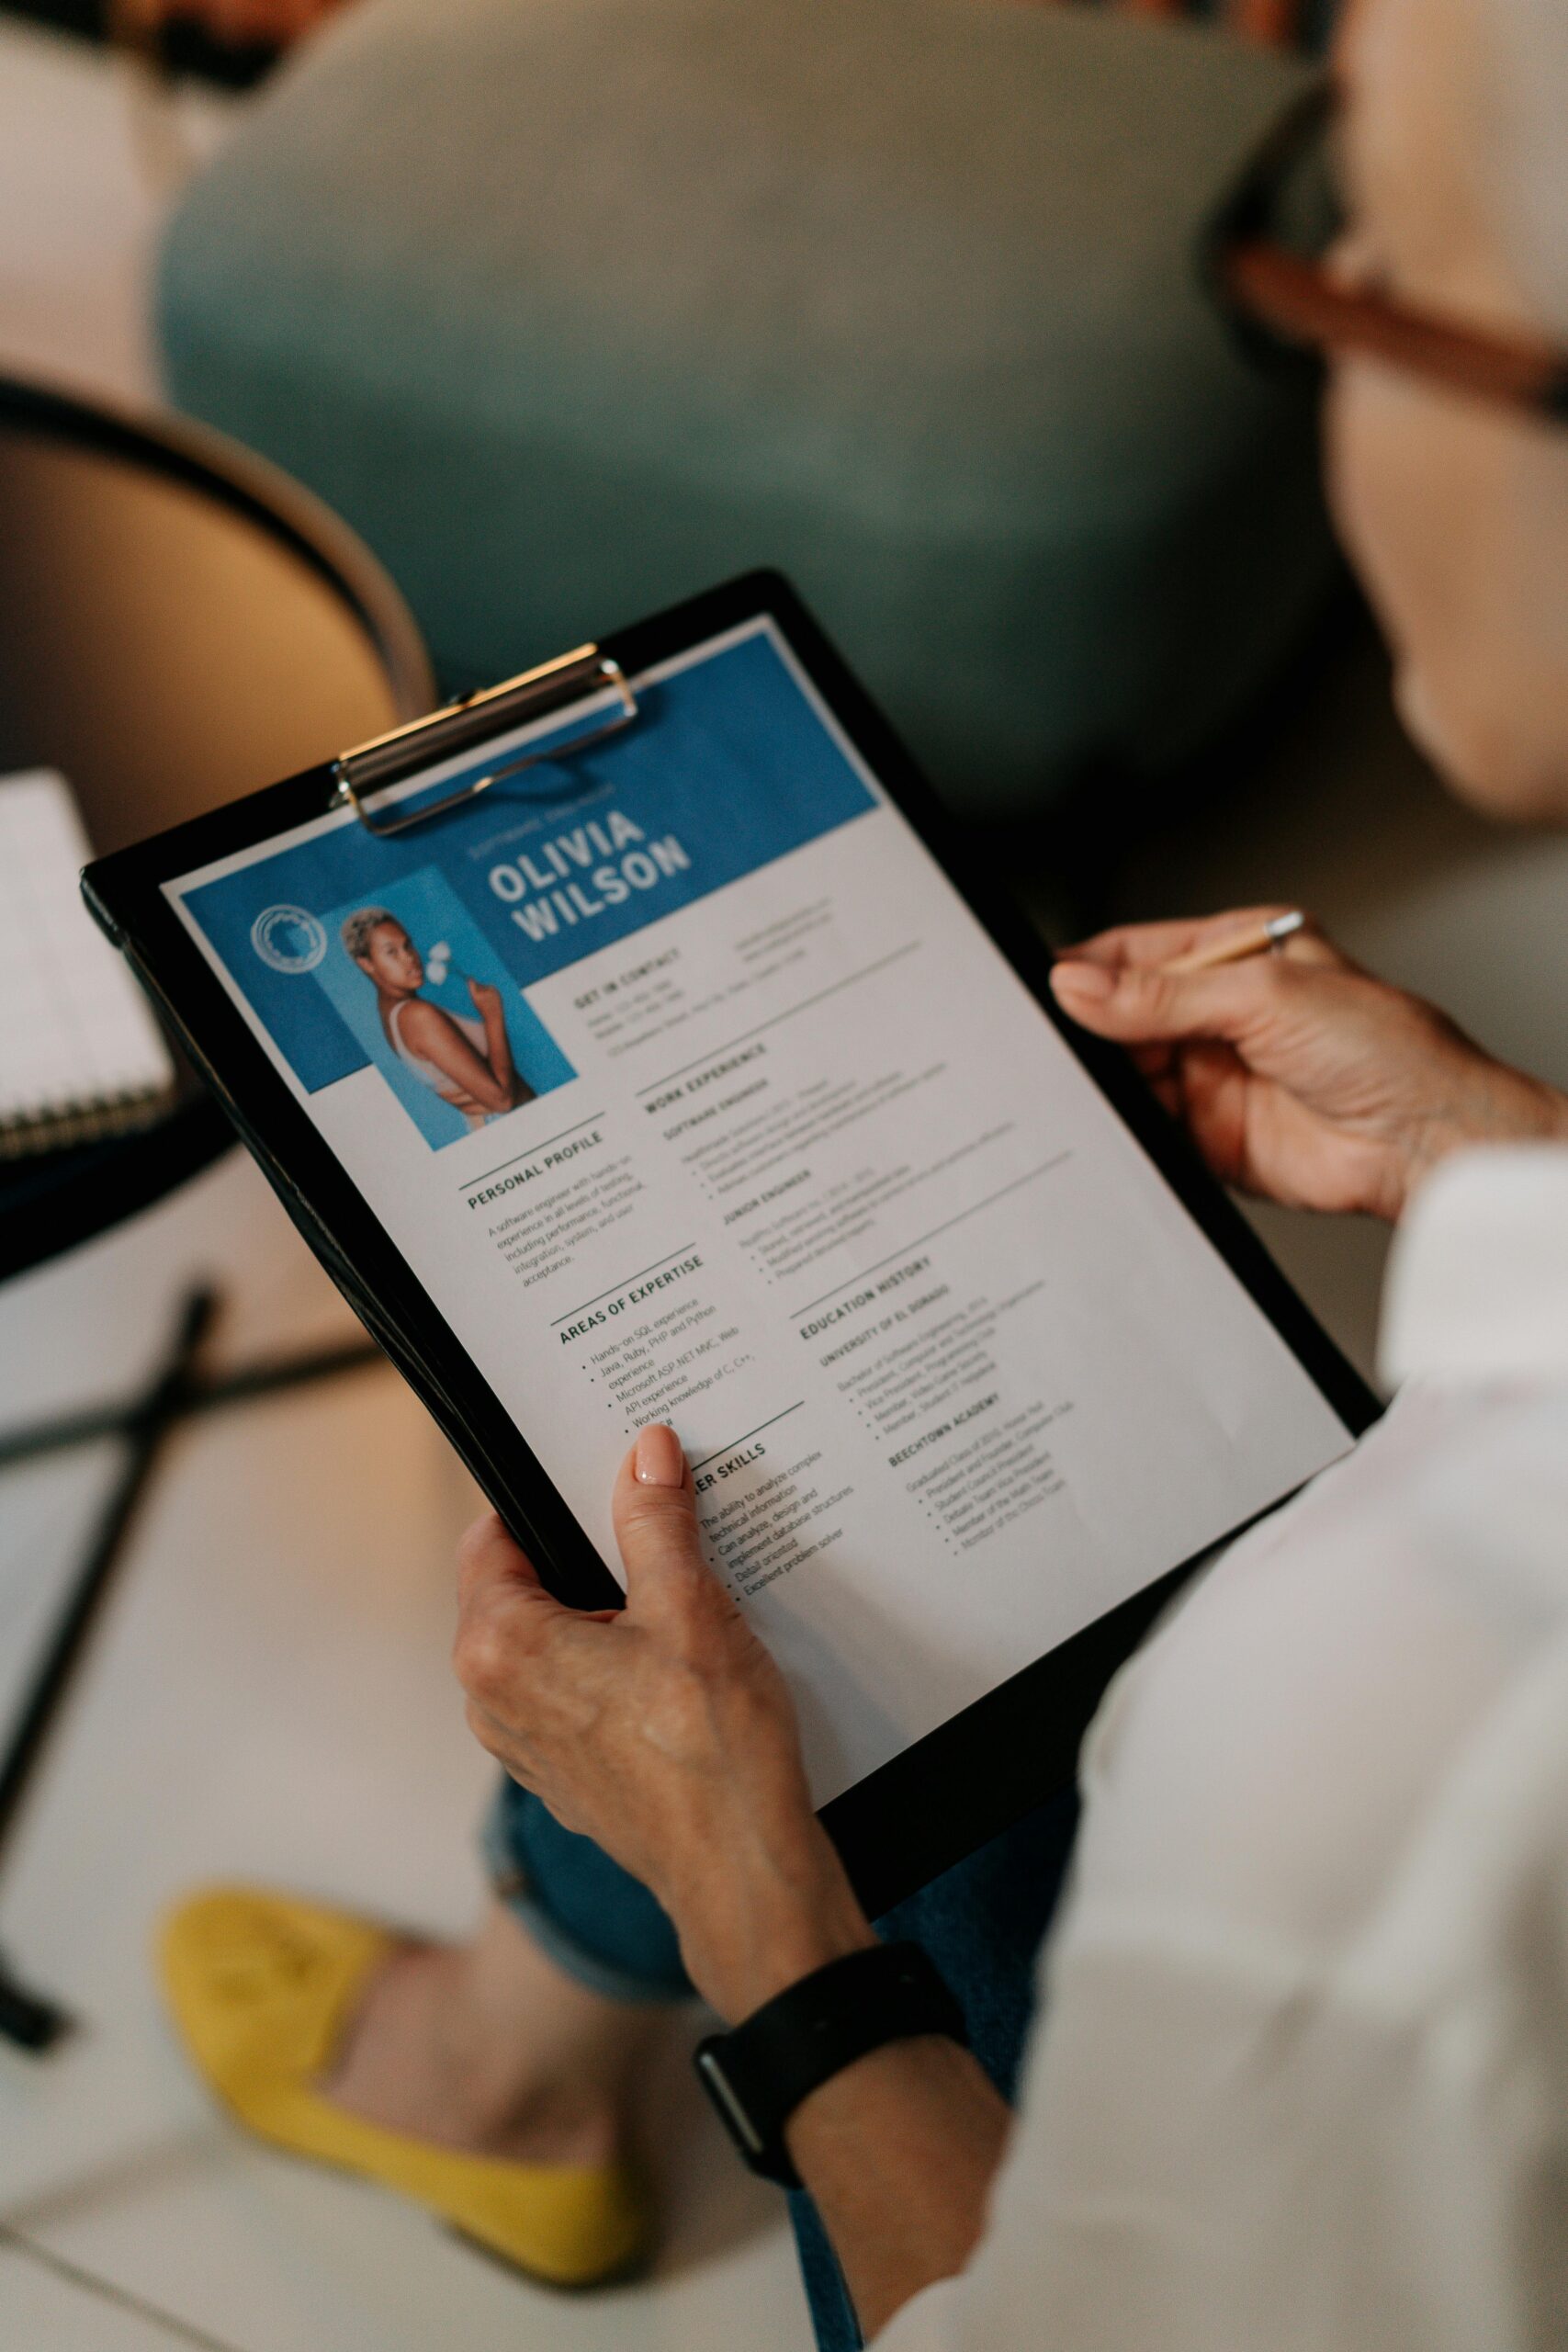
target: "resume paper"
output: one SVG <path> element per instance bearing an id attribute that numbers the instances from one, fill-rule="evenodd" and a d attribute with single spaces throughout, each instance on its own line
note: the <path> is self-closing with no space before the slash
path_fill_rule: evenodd
<path id="1" fill-rule="evenodd" d="M 710 1560 L 782 1664 L 798 1698 L 814 1796 L 821 1804 L 1348 1450 L 1351 1434 L 1108 1103 L 849 741 L 775 626 L 760 617 L 637 678 L 637 722 L 575 756 L 540 762 L 426 826 L 378 840 L 344 808 L 165 886 L 167 895 L 269 1055 L 617 1576 L 608 1503 L 615 1466 L 638 1427 L 668 1419 L 687 1448 Z M 558 716 L 428 770 L 377 804 L 451 788 L 563 727 Z"/>

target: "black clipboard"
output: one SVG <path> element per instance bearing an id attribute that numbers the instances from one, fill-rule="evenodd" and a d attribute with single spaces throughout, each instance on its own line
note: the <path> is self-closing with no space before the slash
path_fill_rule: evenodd
<path id="1" fill-rule="evenodd" d="M 398 783 L 545 713 L 569 733 L 548 737 L 555 760 L 638 720 L 633 681 L 667 659 L 766 614 L 851 741 L 1171 1188 L 1354 1437 L 1377 1417 L 1378 1402 L 1306 1308 L 1122 1055 L 1066 1022 L 1045 985 L 1050 955 L 939 807 L 905 751 L 783 578 L 760 571 L 86 868 L 82 887 L 95 916 L 127 956 L 310 1244 L 374 1338 L 414 1389 L 555 1592 L 574 1606 L 617 1606 L 621 1591 L 527 1442 L 355 1183 L 283 1080 L 164 894 L 162 885 L 347 805 L 373 833 L 439 820 L 448 802 L 378 800 Z M 1107 1682 L 1192 1569 L 1179 1564 L 829 1803 L 821 1815 L 870 1913 L 876 1916 L 1071 1781 L 1081 1738 Z M 525 762 L 511 759 L 468 781 L 464 798 L 513 775 Z M 574 729 L 573 709 L 585 703 L 592 714 Z"/>

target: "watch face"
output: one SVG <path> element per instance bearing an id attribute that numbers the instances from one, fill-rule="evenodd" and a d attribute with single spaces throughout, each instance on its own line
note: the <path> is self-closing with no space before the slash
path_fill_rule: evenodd
<path id="1" fill-rule="evenodd" d="M 800 2183 L 781 2140 L 771 2148 L 754 2122 L 724 2068 L 721 2055 L 726 2036 L 706 2037 L 698 2046 L 694 2060 L 697 2074 L 739 2154 L 750 2169 L 786 2187 L 798 2187 Z"/>
<path id="2" fill-rule="evenodd" d="M 789 1986 L 728 2032 L 706 2037 L 693 2054 L 698 2076 L 743 2160 L 753 2172 L 792 2189 L 802 2186 L 784 2136 L 791 2115 L 810 2093 L 856 2060 L 893 2041 L 935 2034 L 969 2046 L 962 2007 L 921 1946 L 876 1942 L 841 1957 Z"/>

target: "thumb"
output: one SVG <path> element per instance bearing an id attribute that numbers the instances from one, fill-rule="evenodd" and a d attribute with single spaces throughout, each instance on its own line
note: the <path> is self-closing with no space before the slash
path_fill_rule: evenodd
<path id="1" fill-rule="evenodd" d="M 689 1595 L 694 1584 L 707 1582 L 708 1573 L 701 1550 L 693 1479 L 677 1435 L 668 1425 L 657 1424 L 644 1430 L 622 1464 L 613 1497 L 613 1518 L 626 1574 L 628 1608 L 659 1604 L 667 1599 Z"/>
<path id="2" fill-rule="evenodd" d="M 1255 1036 L 1279 1012 L 1281 991 L 1298 974 L 1284 958 L 1269 955 L 1187 975 L 1153 966 L 1112 966 L 1083 960 L 1059 960 L 1051 969 L 1052 989 L 1061 1007 L 1080 1025 L 1100 1035 L 1131 1045 L 1211 1038 L 1235 1043 Z"/>

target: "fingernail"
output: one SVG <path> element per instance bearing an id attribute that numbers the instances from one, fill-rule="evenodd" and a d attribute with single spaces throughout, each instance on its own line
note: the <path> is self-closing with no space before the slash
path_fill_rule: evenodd
<path id="1" fill-rule="evenodd" d="M 1052 984 L 1058 995 L 1077 996 L 1080 1001 L 1103 1000 L 1111 994 L 1115 985 L 1115 975 L 1109 967 L 1091 962 L 1069 962 L 1055 963 L 1051 973 Z"/>
<path id="2" fill-rule="evenodd" d="M 674 1488 L 683 1485 L 686 1466 L 682 1448 L 674 1431 L 668 1425 L 651 1425 L 640 1432 L 636 1442 L 634 1465 L 636 1477 L 641 1483 L 656 1487 Z"/>

